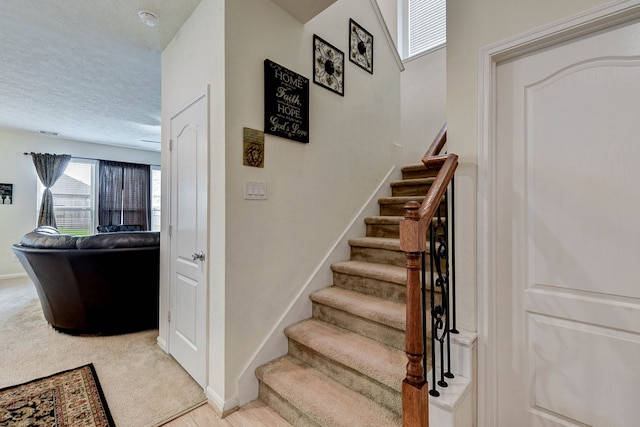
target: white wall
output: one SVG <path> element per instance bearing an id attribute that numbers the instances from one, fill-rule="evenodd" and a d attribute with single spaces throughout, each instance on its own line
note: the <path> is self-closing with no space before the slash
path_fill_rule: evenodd
<path id="1" fill-rule="evenodd" d="M 446 46 L 437 50 L 404 62 L 405 70 L 402 74 L 401 84 L 402 88 L 401 96 L 402 114 L 401 124 L 402 134 L 401 142 L 403 147 L 402 164 L 407 165 L 419 164 L 425 153 L 447 120 L 446 115 Z"/>
<path id="2" fill-rule="evenodd" d="M 446 122 L 446 47 L 442 47 L 428 54 L 414 57 L 403 63 L 405 69 L 401 75 L 401 148 L 398 161 L 400 165 L 411 165 L 418 164 L 433 140 Z M 398 0 L 376 0 L 396 47 L 398 42 L 400 26 L 398 22 Z"/>
<path id="3" fill-rule="evenodd" d="M 456 177 L 456 204 L 457 208 L 456 231 L 456 269 L 458 289 L 458 321 L 460 327 L 470 330 L 476 330 L 476 216 L 477 203 L 476 194 L 477 183 L 478 127 L 478 51 L 483 47 L 559 20 L 608 2 L 601 0 L 570 0 L 559 2 L 553 0 L 519 1 L 486 0 L 481 2 L 470 0 L 462 0 L 447 3 L 447 96 L 448 144 L 450 151 L 460 155 L 460 164 Z"/>
<path id="4" fill-rule="evenodd" d="M 208 86 L 210 95 L 209 200 L 209 247 L 207 253 L 209 273 L 209 369 L 209 387 L 218 395 L 215 400 L 223 400 L 226 374 L 225 367 L 225 274 L 226 265 L 225 238 L 226 230 L 225 173 L 225 31 L 224 0 L 203 0 L 162 54 L 162 122 L 168 124 L 172 115 L 186 105 Z M 159 342 L 165 349 L 168 337 L 168 325 L 161 314 L 167 313 L 169 306 L 169 289 L 168 232 L 162 234 L 161 248 L 160 331 Z M 169 151 L 164 149 L 162 160 L 163 185 L 162 194 L 168 200 L 169 169 L 170 161 Z M 163 205 L 161 231 L 168 231 L 168 205 Z M 162 126 L 162 147 L 168 147 L 170 132 L 169 126 Z"/>
<path id="5" fill-rule="evenodd" d="M 31 157 L 23 154 L 25 152 L 35 152 L 61 154 L 69 154 L 75 157 L 80 157 L 160 165 L 160 153 L 156 152 L 131 149 L 55 138 L 32 133 L 0 129 L 0 183 L 13 183 L 13 203 L 9 205 L 0 205 L 0 278 L 25 274 L 21 264 L 13 259 L 11 245 L 19 241 L 22 236 L 36 227 L 39 206 L 37 204 L 37 188 L 38 178 Z"/>
<path id="6" fill-rule="evenodd" d="M 227 216 L 227 285 L 226 300 L 228 389 L 232 391 L 237 377 L 291 302 L 337 239 L 393 166 L 393 144 L 398 142 L 400 129 L 400 71 L 385 40 L 382 30 L 369 0 L 340 0 L 304 26 L 267 0 L 234 0 L 226 3 L 226 68 Z M 242 166 L 242 127 L 263 129 L 263 61 L 265 57 L 310 79 L 310 143 L 305 144 L 269 135 L 265 136 L 265 167 L 261 169 Z M 312 34 L 318 35 L 345 53 L 345 97 L 340 96 L 312 82 Z M 352 18 L 374 35 L 374 75 L 369 74 L 348 60 L 348 18 Z M 269 200 L 261 202 L 243 200 L 243 184 L 246 179 L 267 180 Z"/>
<path id="7" fill-rule="evenodd" d="M 387 28 L 393 40 L 395 47 L 398 43 L 398 0 L 376 0 L 376 1 L 381 12 L 384 17 Z"/>
<path id="8" fill-rule="evenodd" d="M 369 0 L 340 0 L 304 26 L 269 0 L 204 1 L 163 54 L 163 123 L 170 111 L 207 83 L 212 84 L 211 197 L 210 238 L 215 250 L 224 247 L 224 252 L 207 259 L 216 261 L 210 265 L 211 315 L 209 388 L 226 405 L 239 395 L 237 380 L 328 252 L 394 165 L 394 146 L 400 139 L 400 72 Z M 262 169 L 244 166 L 242 161 L 243 127 L 263 130 L 263 59 L 269 59 L 310 79 L 310 142 L 306 144 L 265 134 L 265 165 Z M 345 97 L 340 96 L 312 82 L 312 39 L 314 33 L 345 52 Z M 350 16 L 374 35 L 374 75 L 369 74 L 348 60 L 348 26 Z M 244 181 L 254 179 L 267 181 L 268 201 L 243 200 Z M 222 77 L 225 83 L 224 88 L 218 88 Z M 219 21 L 223 9 L 224 23 Z"/>

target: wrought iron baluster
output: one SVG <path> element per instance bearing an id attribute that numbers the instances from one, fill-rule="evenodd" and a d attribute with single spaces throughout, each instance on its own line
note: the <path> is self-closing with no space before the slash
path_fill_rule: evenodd
<path id="1" fill-rule="evenodd" d="M 451 371 L 450 340 L 450 330 L 449 263 L 449 226 L 450 218 L 446 216 L 448 209 L 448 193 L 444 194 L 444 203 L 437 208 L 437 215 L 430 228 L 431 289 L 431 298 L 432 336 L 431 340 L 432 348 L 432 380 L 433 387 L 429 393 L 433 396 L 441 395 L 436 388 L 436 384 L 442 387 L 449 386 L 444 378 L 453 378 L 454 374 Z M 436 361 L 435 348 L 436 340 L 440 347 L 440 380 L 436 382 Z M 439 304 L 435 304 L 435 293 L 436 287 L 440 289 L 441 300 Z M 445 352 L 447 357 L 445 362 Z"/>
<path id="2" fill-rule="evenodd" d="M 446 338 L 446 351 L 447 357 L 446 372 L 442 375 L 447 378 L 455 378 L 451 370 L 450 337 L 451 332 L 450 327 L 451 306 L 450 305 L 450 275 L 451 273 L 449 267 L 449 234 L 451 218 L 449 214 L 449 193 L 448 189 L 444 196 L 444 204 L 442 207 L 447 215 L 446 220 L 446 224 L 443 225 L 443 233 L 440 237 L 440 245 L 438 255 L 445 261 L 445 268 L 443 284 L 443 292 L 442 297 L 445 308 L 446 316 L 445 330 Z"/>
<path id="3" fill-rule="evenodd" d="M 436 397 L 440 395 L 436 388 L 437 381 L 436 378 L 436 369 L 435 362 L 436 358 L 435 341 L 437 338 L 437 329 L 436 312 L 440 311 L 435 302 L 435 278 L 434 274 L 435 268 L 435 262 L 433 254 L 433 239 L 432 237 L 435 231 L 435 227 L 432 223 L 430 226 L 430 274 L 430 304 L 431 334 L 431 352 L 432 388 L 429 392 L 429 394 Z M 427 272 L 423 269 L 423 276 Z M 425 367 L 428 365 L 425 359 Z M 425 310 L 425 318 L 427 314 Z"/>
<path id="4" fill-rule="evenodd" d="M 448 221 L 451 239 L 450 240 L 450 244 L 451 252 L 450 250 L 451 266 L 450 278 L 451 296 L 451 311 L 452 327 L 449 333 L 459 334 L 456 325 L 456 298 L 455 271 L 455 177 L 452 177 L 450 188 L 451 194 Z"/>

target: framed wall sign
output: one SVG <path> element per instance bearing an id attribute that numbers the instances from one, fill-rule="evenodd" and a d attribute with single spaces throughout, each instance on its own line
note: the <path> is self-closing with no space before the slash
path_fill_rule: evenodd
<path id="1" fill-rule="evenodd" d="M 349 39 L 350 51 L 349 60 L 373 75 L 373 35 L 367 31 L 365 29 L 352 19 L 349 20 Z"/>
<path id="2" fill-rule="evenodd" d="M 264 59 L 264 132 L 270 134 L 305 143 L 309 143 L 309 79 L 290 70 L 268 59 Z"/>
<path id="3" fill-rule="evenodd" d="M 315 83 L 343 96 L 344 96 L 344 53 L 318 36 L 314 34 L 313 41 L 314 46 L 313 55 L 314 83 Z"/>

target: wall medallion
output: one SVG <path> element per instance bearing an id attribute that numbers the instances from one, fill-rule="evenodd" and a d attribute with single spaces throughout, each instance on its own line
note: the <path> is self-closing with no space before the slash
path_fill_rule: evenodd
<path id="1" fill-rule="evenodd" d="M 314 34 L 313 40 L 314 48 L 313 55 L 314 83 L 315 83 L 343 96 L 344 96 L 344 53 L 318 36 Z"/>
<path id="2" fill-rule="evenodd" d="M 243 130 L 243 164 L 246 166 L 264 168 L 264 132 L 246 127 Z"/>
<path id="3" fill-rule="evenodd" d="M 350 19 L 349 28 L 349 37 L 350 49 L 349 60 L 370 73 L 373 74 L 373 35 L 367 31 L 352 19 Z"/>

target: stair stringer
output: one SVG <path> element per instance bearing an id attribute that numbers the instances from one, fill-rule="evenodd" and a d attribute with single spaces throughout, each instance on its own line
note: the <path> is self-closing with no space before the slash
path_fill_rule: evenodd
<path id="1" fill-rule="evenodd" d="M 310 317 L 312 306 L 310 295 L 314 292 L 330 285 L 333 281 L 332 264 L 346 260 L 350 258 L 350 249 L 349 240 L 365 235 L 366 227 L 364 219 L 368 217 L 378 215 L 379 209 L 378 198 L 389 197 L 391 193 L 391 182 L 401 179 L 402 172 L 400 166 L 394 165 L 377 187 L 363 207 L 352 220 L 330 250 L 318 265 L 304 285 L 254 354 L 238 379 L 237 391 L 238 395 L 237 402 L 241 406 L 254 400 L 258 397 L 259 385 L 255 374 L 256 368 L 288 353 L 288 338 L 282 333 L 286 327 Z"/>

